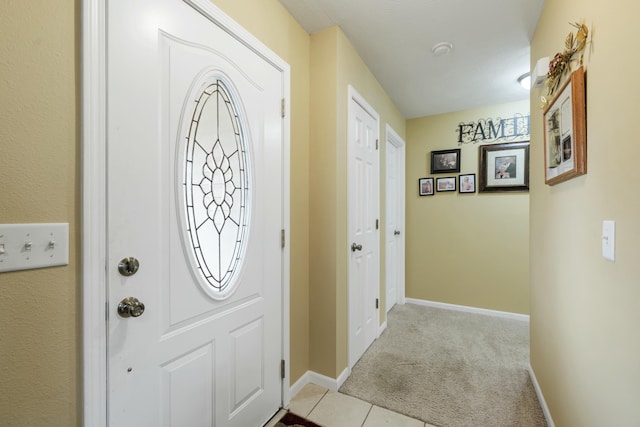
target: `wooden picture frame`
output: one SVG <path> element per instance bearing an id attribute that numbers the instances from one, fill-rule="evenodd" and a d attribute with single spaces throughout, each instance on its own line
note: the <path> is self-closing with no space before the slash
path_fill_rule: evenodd
<path id="1" fill-rule="evenodd" d="M 417 181 L 419 181 L 419 195 L 422 196 L 433 196 L 434 194 L 434 187 L 433 178 L 421 178 Z"/>
<path id="2" fill-rule="evenodd" d="M 455 191 L 456 189 L 456 177 L 444 177 L 440 178 L 436 178 L 436 191 L 439 192 L 446 192 Z"/>
<path id="3" fill-rule="evenodd" d="M 506 143 L 486 145 L 479 146 L 479 192 L 489 192 L 514 191 L 529 192 L 529 141 Z"/>
<path id="4" fill-rule="evenodd" d="M 460 163 L 461 149 L 450 149 L 448 150 L 444 150 L 432 151 L 430 157 L 431 174 L 448 173 L 460 172 Z"/>
<path id="5" fill-rule="evenodd" d="M 458 176 L 458 189 L 459 193 L 476 193 L 476 174 L 462 174 Z"/>
<path id="6" fill-rule="evenodd" d="M 585 85 L 585 76 L 583 66 L 571 73 L 571 75 L 558 91 L 557 94 L 544 110 L 544 134 L 545 184 L 554 185 L 587 173 L 586 120 Z"/>

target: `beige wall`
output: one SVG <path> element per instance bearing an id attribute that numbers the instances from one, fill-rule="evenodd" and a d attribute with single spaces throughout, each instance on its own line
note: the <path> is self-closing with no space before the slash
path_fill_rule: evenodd
<path id="1" fill-rule="evenodd" d="M 386 93 L 358 55 L 342 31 L 336 26 L 315 34 L 311 38 L 312 51 L 311 82 L 312 87 L 310 176 L 311 212 L 310 252 L 311 370 L 335 378 L 347 367 L 348 354 L 347 343 L 347 262 L 348 258 L 347 225 L 347 137 L 348 85 L 352 85 L 380 115 L 381 165 L 384 165 L 385 126 L 388 122 L 400 136 L 404 138 L 405 128 L 404 119 Z M 381 258 L 381 298 L 384 294 L 384 252 Z M 381 202 L 384 202 L 384 168 L 381 173 Z M 380 311 L 381 323 L 386 318 L 383 304 Z M 385 240 L 381 238 L 381 250 Z M 385 233 L 381 227 L 381 237 Z"/>
<path id="2" fill-rule="evenodd" d="M 79 128 L 77 42 L 78 33 L 74 2 L 67 0 L 32 2 L 8 0 L 0 2 L 0 136 L 0 223 L 41 222 L 68 222 L 70 226 L 70 266 L 0 274 L 0 294 L 2 298 L 0 319 L 0 424 L 10 426 L 73 426 L 78 418 L 80 385 L 80 324 L 79 211 Z"/>
<path id="3" fill-rule="evenodd" d="M 637 328 L 640 323 L 640 265 L 637 239 L 640 234 L 640 192 L 633 188 L 637 173 L 640 148 L 635 127 L 638 120 L 638 65 L 636 30 L 640 4 L 635 0 L 615 0 L 611 3 L 592 0 L 547 0 L 532 43 L 532 62 L 543 56 L 551 56 L 563 49 L 565 36 L 576 29 L 567 24 L 583 18 L 594 36 L 587 57 L 587 175 L 551 187 L 544 184 L 542 111 L 537 109 L 539 92 L 532 92 L 532 183 L 530 203 L 531 233 L 531 362 L 555 422 L 558 427 L 640 426 L 640 341 Z M 616 220 L 616 259 L 613 263 L 601 257 L 601 227 L 604 219 Z"/>
<path id="4" fill-rule="evenodd" d="M 530 102 L 523 101 L 409 120 L 407 125 L 406 180 L 407 192 L 406 201 L 406 297 L 411 298 L 525 314 L 529 314 L 529 228 L 529 193 L 490 193 L 460 194 L 456 192 L 437 193 L 433 196 L 418 196 L 418 178 L 451 176 L 456 174 L 430 175 L 430 151 L 435 150 L 461 148 L 461 174 L 474 173 L 478 182 L 478 152 L 480 143 L 458 144 L 457 124 L 475 122 L 479 119 L 512 117 L 516 114 L 528 115 Z"/>

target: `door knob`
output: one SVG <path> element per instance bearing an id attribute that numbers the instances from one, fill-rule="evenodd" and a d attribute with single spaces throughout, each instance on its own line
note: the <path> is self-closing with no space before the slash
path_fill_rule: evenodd
<path id="1" fill-rule="evenodd" d="M 139 267 L 139 261 L 134 257 L 127 257 L 122 259 L 118 265 L 118 270 L 122 276 L 130 276 L 134 274 L 138 271 Z"/>
<path id="2" fill-rule="evenodd" d="M 399 230 L 395 230 L 394 233 L 394 235 L 400 235 L 401 234 Z"/>
<path id="3" fill-rule="evenodd" d="M 125 318 L 130 317 L 137 317 L 141 316 L 144 312 L 145 308 L 144 304 L 134 297 L 127 297 L 122 300 L 118 305 L 117 311 L 120 316 Z"/>
<path id="4" fill-rule="evenodd" d="M 362 250 L 362 244 L 356 245 L 356 243 L 352 243 L 351 248 L 352 252 L 355 252 L 357 249 L 358 251 Z"/>

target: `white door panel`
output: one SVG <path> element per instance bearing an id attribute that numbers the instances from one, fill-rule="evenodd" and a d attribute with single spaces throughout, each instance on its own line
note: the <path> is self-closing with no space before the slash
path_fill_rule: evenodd
<path id="1" fill-rule="evenodd" d="M 349 109 L 349 164 L 348 168 L 349 230 L 349 305 L 349 367 L 353 366 L 377 336 L 378 316 L 377 300 L 379 289 L 379 185 L 378 116 L 368 105 L 353 92 L 358 101 L 351 95 Z"/>
<path id="2" fill-rule="evenodd" d="M 398 231 L 397 187 L 398 183 L 397 172 L 398 150 L 394 145 L 387 142 L 386 149 L 386 207 L 386 257 L 387 261 L 386 266 L 386 310 L 389 311 L 397 301 L 397 254 L 398 248 L 396 231 Z"/>
<path id="3" fill-rule="evenodd" d="M 182 1 L 176 0 L 108 1 L 109 22 L 107 87 L 108 207 L 109 388 L 108 405 L 110 426 L 238 426 L 260 425 L 281 406 L 281 393 L 283 252 L 280 247 L 280 231 L 283 226 L 283 127 L 279 104 L 284 95 L 282 72 Z M 134 296 L 146 305 L 141 317 L 121 317 L 115 310 L 122 298 Z M 140 260 L 139 272 L 126 278 L 117 271 L 118 262 L 128 255 Z"/>
<path id="4" fill-rule="evenodd" d="M 386 162 L 386 281 L 386 310 L 389 311 L 396 302 L 404 303 L 404 242 L 405 192 L 404 182 L 405 178 L 405 143 L 391 127 L 387 125 Z"/>

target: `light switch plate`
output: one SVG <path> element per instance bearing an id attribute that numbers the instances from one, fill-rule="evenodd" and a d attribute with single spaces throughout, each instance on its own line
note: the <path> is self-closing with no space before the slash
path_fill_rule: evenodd
<path id="1" fill-rule="evenodd" d="M 615 221 L 609 220 L 604 220 L 602 226 L 602 256 L 606 259 L 613 261 L 615 260 Z"/>
<path id="2" fill-rule="evenodd" d="M 38 223 L 36 224 L 0 224 L 0 272 L 4 272 L 39 268 L 63 265 L 69 265 L 69 230 L 68 223 Z"/>

